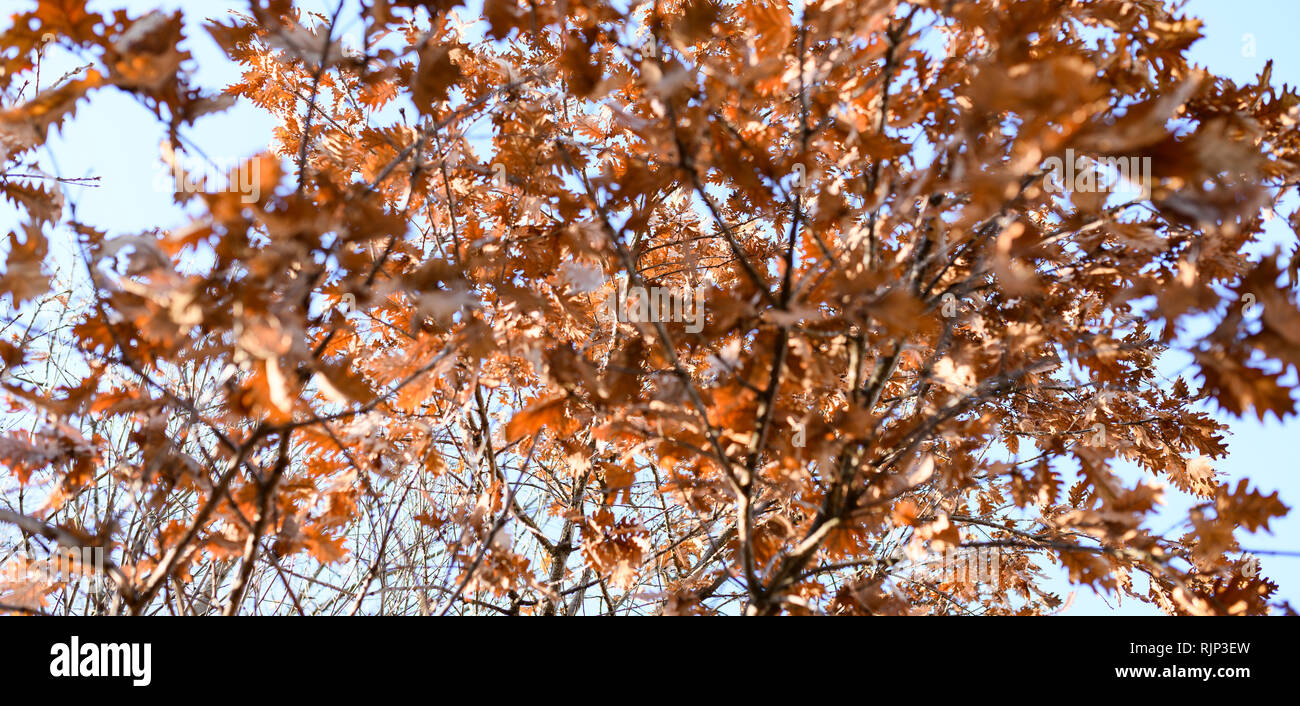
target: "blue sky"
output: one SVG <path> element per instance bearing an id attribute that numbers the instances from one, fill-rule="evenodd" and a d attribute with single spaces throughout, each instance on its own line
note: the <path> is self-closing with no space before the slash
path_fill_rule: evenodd
<path id="1" fill-rule="evenodd" d="M 68 197 L 80 220 L 123 233 L 181 225 L 188 219 L 172 202 L 170 190 L 152 187 L 164 173 L 158 149 L 164 134 L 152 115 L 128 95 L 102 90 L 81 105 L 76 116 L 41 156 L 46 169 L 66 177 L 101 176 L 98 188 L 68 187 Z M 1274 60 L 1273 83 L 1300 85 L 1300 48 L 1293 32 L 1300 23 L 1300 3 L 1293 0 L 1190 0 L 1186 11 L 1205 20 L 1205 38 L 1191 46 L 1192 59 L 1215 73 L 1241 82 L 1253 80 L 1269 59 Z M 1264 492 L 1279 491 L 1283 502 L 1293 509 L 1300 505 L 1300 482 L 1289 442 L 1300 430 L 1294 417 L 1283 424 L 1270 417 L 1268 421 L 1224 419 L 1231 424 L 1230 456 L 1216 465 L 1229 480 L 1247 476 Z M 216 90 L 237 78 L 238 72 L 197 24 L 202 17 L 222 17 L 229 9 L 243 10 L 244 0 L 95 0 L 90 7 L 102 11 L 125 6 L 134 16 L 154 9 L 183 10 L 187 18 L 188 49 L 196 56 L 196 82 Z M 275 123 L 260 110 L 241 104 L 226 113 L 206 118 L 182 133 L 223 166 L 267 149 Z M 1300 510 L 1294 510 L 1291 517 L 1272 523 L 1273 534 L 1239 535 L 1245 549 L 1300 551 Z M 1300 605 L 1300 558 L 1260 555 L 1264 573 L 1282 585 L 1280 596 Z M 1120 613 L 1149 614 L 1155 609 L 1129 601 L 1117 608 L 1084 589 L 1077 592 L 1068 614 Z M 1167 511 L 1148 526 L 1159 533 L 1174 528 L 1191 502 L 1169 489 Z M 1296 239 L 1283 219 L 1297 206 L 1292 202 L 1267 226 L 1266 251 L 1275 243 L 1293 244 Z M 67 233 L 56 233 L 50 238 L 55 262 L 75 263 Z M 44 76 L 55 77 L 76 65 L 73 56 L 50 55 Z M 0 232 L 19 226 L 19 213 L 6 203 L 0 203 Z M 1188 374 L 1182 359 L 1173 356 L 1161 366 L 1165 375 Z M 353 12 L 341 28 L 356 46 L 360 28 Z M 308 10 L 332 11 L 335 0 L 307 0 L 298 4 Z M 1053 587 L 1064 595 L 1074 589 L 1060 580 Z M 6 2 L 5 14 L 20 3 Z"/>

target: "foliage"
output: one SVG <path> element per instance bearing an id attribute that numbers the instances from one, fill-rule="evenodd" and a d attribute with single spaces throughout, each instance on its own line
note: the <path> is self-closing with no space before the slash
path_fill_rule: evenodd
<path id="1" fill-rule="evenodd" d="M 103 547 L 112 591 L 77 595 L 66 580 L 0 583 L 4 610 L 130 613 L 1046 613 L 1061 609 L 1045 568 L 1059 565 L 1075 584 L 1177 613 L 1267 613 L 1276 586 L 1241 559 L 1236 530 L 1262 530 L 1288 509 L 1244 480 L 1230 488 L 1213 469 L 1228 449 L 1207 401 L 1237 415 L 1290 415 L 1300 339 L 1294 268 L 1280 253 L 1255 255 L 1265 219 L 1300 177 L 1300 97 L 1268 77 L 1240 86 L 1187 61 L 1202 25 L 1159 2 L 812 0 L 801 9 L 775 0 L 485 1 L 480 24 L 453 0 L 373 0 L 361 6 L 359 47 L 340 40 L 344 13 L 305 15 L 288 0 L 253 0 L 247 11 L 203 25 L 244 74 L 218 95 L 193 85 L 181 14 L 95 14 L 80 0 L 39 0 L 0 33 L 2 191 L 26 222 L 8 239 L 3 387 L 20 426 L 0 441 L 9 479 L 0 518 L 22 540 Z M 83 102 L 115 90 L 133 97 L 168 129 L 167 160 L 196 153 L 182 129 L 245 101 L 277 119 L 273 152 L 253 157 L 221 187 L 196 180 L 174 196 L 199 216 L 182 227 L 120 235 L 65 211 L 65 183 L 38 170 L 40 150 Z M 1149 163 L 1149 191 L 1128 199 L 1075 181 L 1051 190 L 1047 164 L 1076 156 Z M 903 565 L 954 548 L 999 550 L 997 577 L 905 577 Z M 701 316 L 628 316 L 624 290 L 697 300 Z M 51 45 L 85 59 L 85 68 L 44 87 L 32 80 Z M 1168 486 L 1198 500 L 1179 530 L 1151 521 Z M 54 276 L 52 239 L 65 236 L 79 262 L 68 282 Z M 1193 357 L 1194 373 L 1169 380 L 1157 366 L 1179 350 Z"/>

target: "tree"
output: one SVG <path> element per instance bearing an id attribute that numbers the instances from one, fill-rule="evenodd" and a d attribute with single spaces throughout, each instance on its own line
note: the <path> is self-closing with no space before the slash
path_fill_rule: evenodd
<path id="1" fill-rule="evenodd" d="M 215 96 L 190 83 L 181 14 L 90 13 L 81 0 L 38 0 L 0 34 L 4 195 L 26 218 L 10 239 L 1 289 L 12 300 L 3 352 L 10 417 L 27 421 L 0 442 L 11 480 L 0 515 L 9 547 L 101 547 L 110 591 L 85 592 L 66 576 L 10 581 L 0 602 L 9 611 L 148 613 L 930 613 L 1039 614 L 1060 609 L 1044 567 L 1062 566 L 1073 583 L 1178 613 L 1268 613 L 1275 587 L 1242 552 L 1235 531 L 1256 532 L 1288 511 L 1275 495 L 1221 481 L 1212 464 L 1228 450 L 1208 403 L 1237 415 L 1291 415 L 1300 341 L 1295 259 L 1249 254 L 1274 206 L 1298 187 L 1300 97 L 1262 76 L 1243 86 L 1188 63 L 1202 24 L 1157 2 L 1077 3 L 1054 0 L 807 2 L 676 0 L 629 3 L 485 0 L 480 24 L 452 0 L 378 0 L 319 16 L 270 0 L 204 25 L 244 75 Z M 39 149 L 80 103 L 110 90 L 130 94 L 169 128 L 168 159 L 198 153 L 181 129 L 244 100 L 276 118 L 275 151 L 254 157 L 219 184 L 182 173 L 175 198 L 202 214 L 184 227 L 115 234 L 63 212 L 63 183 L 38 171 Z M 48 45 L 74 52 L 88 66 L 34 92 L 31 80 Z M 1166 491 L 1197 498 L 1181 527 L 1162 535 L 1150 521 Z M 80 269 L 53 279 L 49 237 L 71 241 Z M 1158 364 L 1181 352 L 1194 360 L 1189 376 L 1166 378 Z M 365 27 L 358 46 L 340 40 L 347 19 Z"/>

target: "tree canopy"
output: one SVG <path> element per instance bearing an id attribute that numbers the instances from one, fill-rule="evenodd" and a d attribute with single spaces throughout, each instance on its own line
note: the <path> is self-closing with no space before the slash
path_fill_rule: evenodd
<path id="1" fill-rule="evenodd" d="M 481 11 L 450 0 L 372 0 L 319 15 L 273 0 L 201 24 L 243 74 L 219 92 L 195 84 L 182 14 L 88 11 L 83 0 L 38 0 L 12 15 L 0 36 L 0 193 L 22 220 L 6 240 L 0 352 L 10 431 L 0 438 L 0 543 L 5 548 L 100 547 L 108 588 L 89 592 L 67 576 L 0 576 L 0 610 L 15 612 L 341 614 L 1044 614 L 1062 608 L 1052 571 L 1083 587 L 1178 614 L 1269 613 L 1276 588 L 1242 553 L 1239 536 L 1263 530 L 1288 508 L 1246 480 L 1226 484 L 1214 467 L 1229 452 L 1215 407 L 1237 416 L 1293 415 L 1300 330 L 1291 253 L 1256 247 L 1274 211 L 1300 178 L 1300 96 L 1268 75 L 1242 86 L 1188 61 L 1202 22 L 1154 0 L 1108 3 L 1067 0 L 655 0 L 483 0 Z M 162 159 L 180 177 L 166 186 L 195 219 L 130 234 L 78 219 L 44 147 L 83 105 L 110 91 L 131 96 L 167 130 Z M 221 122 L 237 101 L 275 118 L 273 146 L 217 180 L 188 166 L 204 153 L 184 136 L 197 121 Z M 55 46 L 85 64 L 62 78 L 38 73 Z M 1168 492 L 1196 498 L 1186 517 L 1153 522 Z M 71 280 L 53 276 L 52 240 L 71 243 Z M 1159 367 L 1176 353 L 1193 360 L 1184 377 Z M 935 556 L 963 570 L 915 572 Z"/>

